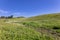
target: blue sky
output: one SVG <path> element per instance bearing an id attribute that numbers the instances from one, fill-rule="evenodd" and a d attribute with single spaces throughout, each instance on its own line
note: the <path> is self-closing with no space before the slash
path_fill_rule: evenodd
<path id="1" fill-rule="evenodd" d="M 60 0 L 0 0 L 0 16 L 3 16 L 1 15 L 6 16 L 12 15 L 17 16 L 26 16 L 27 17 L 39 15 L 43 14 L 54 13 L 60 12 Z"/>

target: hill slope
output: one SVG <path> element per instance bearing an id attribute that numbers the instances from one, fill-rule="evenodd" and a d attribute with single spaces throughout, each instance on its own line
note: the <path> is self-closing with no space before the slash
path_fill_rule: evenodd
<path id="1" fill-rule="evenodd" d="M 55 20 L 59 19 L 60 21 L 60 13 L 56 13 L 54 14 L 48 14 L 36 16 L 28 18 L 27 20 L 37 21 L 40 20 L 51 20 L 49 19 Z"/>
<path id="2" fill-rule="evenodd" d="M 38 16 L 27 18 L 19 18 L 5 19 L 0 19 L 0 40 L 60 40 L 60 14 L 59 13 L 57 14 L 50 14 Z"/>

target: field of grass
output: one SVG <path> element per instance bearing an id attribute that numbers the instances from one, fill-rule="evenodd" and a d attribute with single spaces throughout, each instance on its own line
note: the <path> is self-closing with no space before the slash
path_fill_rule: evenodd
<path id="1" fill-rule="evenodd" d="M 60 14 L 59 13 L 57 14 L 50 14 L 38 16 L 26 18 L 18 18 L 4 19 L 0 19 L 0 40 L 60 40 Z"/>

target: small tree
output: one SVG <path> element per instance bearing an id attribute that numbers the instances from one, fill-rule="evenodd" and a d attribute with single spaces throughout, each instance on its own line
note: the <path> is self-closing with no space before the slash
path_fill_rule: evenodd
<path id="1" fill-rule="evenodd" d="M 5 18 L 5 16 L 1 16 L 1 18 Z"/>
<path id="2" fill-rule="evenodd" d="M 6 18 L 13 18 L 13 15 L 9 16 Z"/>

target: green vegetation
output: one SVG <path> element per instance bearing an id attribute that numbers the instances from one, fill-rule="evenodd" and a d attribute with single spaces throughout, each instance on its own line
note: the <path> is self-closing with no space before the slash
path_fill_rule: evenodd
<path id="1" fill-rule="evenodd" d="M 57 14 L 50 14 L 38 16 L 27 18 L 18 18 L 4 19 L 0 19 L 0 40 L 60 40 L 60 14 L 59 13 Z"/>

